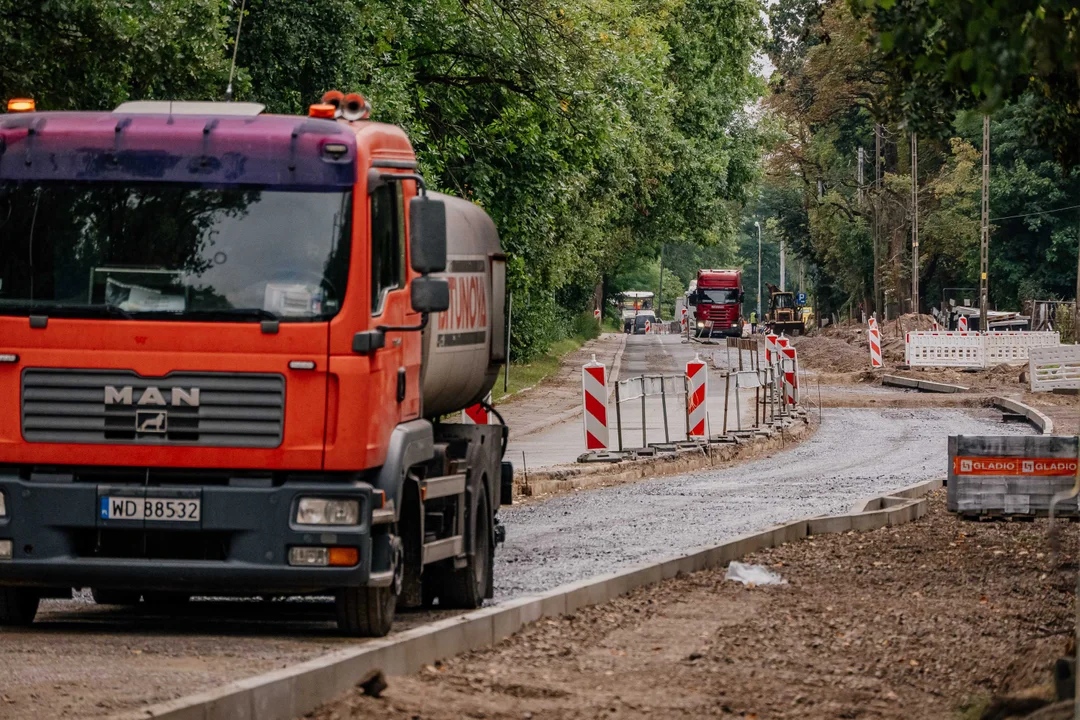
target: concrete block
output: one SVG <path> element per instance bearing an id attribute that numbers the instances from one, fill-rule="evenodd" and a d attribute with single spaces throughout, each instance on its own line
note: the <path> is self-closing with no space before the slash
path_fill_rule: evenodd
<path id="1" fill-rule="evenodd" d="M 468 647 L 465 629 L 467 621 L 463 616 L 436 622 L 432 628 L 436 651 L 436 660 L 446 660 L 466 651 Z"/>
<path id="2" fill-rule="evenodd" d="M 297 695 L 296 688 L 298 683 L 304 685 L 305 695 L 315 698 L 317 704 L 329 701 L 338 696 L 337 687 L 334 681 L 334 670 L 332 666 L 325 666 L 318 668 L 309 668 L 306 673 L 297 674 L 295 668 L 287 668 L 241 681 L 237 684 L 250 688 L 252 716 L 261 720 L 293 720 L 299 713 L 295 704 Z"/>
<path id="3" fill-rule="evenodd" d="M 202 701 L 208 693 L 202 693 L 197 695 L 185 697 L 153 706 L 149 708 L 131 711 L 110 717 L 110 720 L 148 720 L 152 719 L 169 720 L 206 720 L 206 705 Z"/>
<path id="4" fill-rule="evenodd" d="M 224 687 L 219 695 L 206 702 L 205 711 L 205 720 L 258 720 L 253 713 L 251 690 L 238 687 L 236 683 Z"/>
<path id="5" fill-rule="evenodd" d="M 660 564 L 663 579 L 666 580 L 674 578 L 678 573 L 680 568 L 679 565 L 680 558 L 676 558 L 664 561 Z"/>
<path id="6" fill-rule="evenodd" d="M 590 588 L 598 582 L 602 582 L 602 578 L 591 578 L 557 588 L 565 594 L 565 613 L 569 614 L 574 612 L 593 603 L 590 600 Z"/>
<path id="7" fill-rule="evenodd" d="M 347 692 L 376 669 L 388 676 L 402 676 L 404 667 L 395 673 L 389 666 L 393 655 L 392 644 L 375 648 L 367 647 L 348 656 L 342 657 L 328 667 L 333 670 L 334 697 L 339 696 Z M 308 685 L 299 675 L 295 686 L 297 694 L 295 701 L 297 708 L 296 716 L 306 712 L 301 708 L 312 708 L 324 702 L 321 684 Z"/>
<path id="8" fill-rule="evenodd" d="M 435 634 L 426 627 L 420 627 L 401 635 L 395 636 L 395 643 L 377 651 L 378 655 L 372 659 L 387 676 L 403 676 L 416 673 L 426 665 L 434 663 L 439 657 Z"/>
<path id="9" fill-rule="evenodd" d="M 541 607 L 540 611 L 542 617 L 558 617 L 566 614 L 566 597 L 561 591 L 557 590 L 541 596 Z"/>
<path id="10" fill-rule="evenodd" d="M 469 651 L 494 645 L 494 627 L 492 611 L 498 608 L 486 608 L 465 615 L 464 631 L 465 639 L 465 650 Z"/>
<path id="11" fill-rule="evenodd" d="M 838 516 L 811 519 L 807 522 L 809 535 L 819 535 L 848 532 L 852 529 L 852 517 L 849 515 L 842 515 Z"/>
<path id="12" fill-rule="evenodd" d="M 865 513 L 852 516 L 852 529 L 856 531 L 863 532 L 878 529 L 885 526 L 887 522 L 887 511 L 874 511 L 876 512 Z"/>

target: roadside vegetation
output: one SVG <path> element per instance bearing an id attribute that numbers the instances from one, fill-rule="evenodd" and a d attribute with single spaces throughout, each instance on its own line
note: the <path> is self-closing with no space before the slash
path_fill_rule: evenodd
<path id="1" fill-rule="evenodd" d="M 509 256 L 509 287 L 514 297 L 513 359 L 528 362 L 545 353 L 553 342 L 568 335 L 567 318 L 592 309 L 595 286 L 626 263 L 657 256 L 663 241 L 733 248 L 740 209 L 758 166 L 760 138 L 746 111 L 765 88 L 751 70 L 766 33 L 756 0 L 678 0 L 645 4 L 622 0 L 472 0 L 246 0 L 234 87 L 236 99 L 263 102 L 270 112 L 302 113 L 329 88 L 362 92 L 373 105 L 373 119 L 402 125 L 414 141 L 422 170 L 431 185 L 479 202 L 495 220 Z M 0 63 L 0 95 L 35 97 L 41 110 L 109 109 L 127 99 L 224 99 L 242 0 L 0 0 L 0 56 L 20 61 Z"/>

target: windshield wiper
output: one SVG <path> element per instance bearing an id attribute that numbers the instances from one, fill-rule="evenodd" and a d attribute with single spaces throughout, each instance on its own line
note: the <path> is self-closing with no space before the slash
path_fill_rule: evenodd
<path id="1" fill-rule="evenodd" d="M 133 314 L 114 304 L 76 305 L 28 303 L 24 305 L 12 305 L 6 306 L 0 305 L 0 313 L 6 310 L 11 312 L 26 313 L 48 317 L 81 318 L 91 318 L 104 316 L 121 318 L 131 320 L 136 318 Z"/>
<path id="2" fill-rule="evenodd" d="M 259 308 L 221 308 L 217 309 L 209 309 L 189 310 L 175 314 L 179 317 L 206 320 L 238 320 L 269 321 L 278 322 L 281 318 L 272 312 Z"/>

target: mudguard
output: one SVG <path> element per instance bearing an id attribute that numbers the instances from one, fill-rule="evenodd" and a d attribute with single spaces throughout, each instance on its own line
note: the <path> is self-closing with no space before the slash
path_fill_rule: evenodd
<path id="1" fill-rule="evenodd" d="M 434 433 L 432 424 L 428 420 L 418 419 L 398 425 L 391 434 L 386 460 L 373 481 L 374 488 L 384 491 L 388 500 L 392 499 L 399 520 L 402 504 L 402 490 L 408 469 L 431 460 L 434 456 Z"/>

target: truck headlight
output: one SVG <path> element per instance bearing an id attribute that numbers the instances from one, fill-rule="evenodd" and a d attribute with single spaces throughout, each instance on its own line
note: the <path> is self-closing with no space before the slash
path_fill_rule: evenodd
<path id="1" fill-rule="evenodd" d="M 0 561 L 10 561 L 13 557 L 13 540 L 0 540 Z"/>
<path id="2" fill-rule="evenodd" d="M 704 322 L 699 320 L 698 322 L 697 320 L 697 327 L 699 328 L 703 328 L 704 326 Z"/>
<path id="3" fill-rule="evenodd" d="M 6 505 L 5 494 L 0 490 L 0 518 L 7 516 L 6 509 Z"/>
<path id="4" fill-rule="evenodd" d="M 355 500 L 327 499 L 323 498 L 301 498 L 297 507 L 295 523 L 305 525 L 355 525 L 359 523 L 359 502 Z"/>

